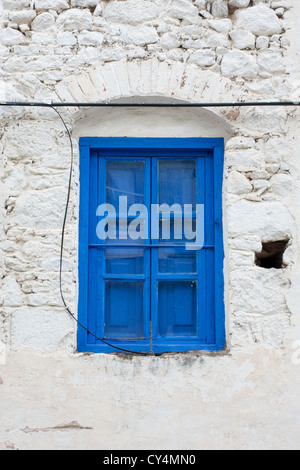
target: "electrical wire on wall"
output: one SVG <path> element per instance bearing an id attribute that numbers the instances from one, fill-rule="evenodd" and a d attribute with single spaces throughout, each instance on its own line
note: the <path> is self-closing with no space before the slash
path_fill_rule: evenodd
<path id="1" fill-rule="evenodd" d="M 74 163 L 74 150 L 71 133 L 62 115 L 57 108 L 66 107 L 149 107 L 154 107 L 159 108 L 163 107 L 172 108 L 188 108 L 243 107 L 278 107 L 300 106 L 300 102 L 286 101 L 284 102 L 252 102 L 224 103 L 135 103 L 46 103 L 24 102 L 0 102 L 0 106 L 5 107 L 43 107 L 53 109 L 60 119 L 66 131 L 70 146 L 70 167 L 66 202 L 63 219 L 60 248 L 59 275 L 59 286 L 61 299 L 65 309 L 77 324 L 97 340 L 120 352 L 129 353 L 143 356 L 156 355 L 161 355 L 153 352 L 148 353 L 129 350 L 116 346 L 99 337 L 91 331 L 77 319 L 68 306 L 64 296 L 62 279 L 63 265 L 63 260 L 65 233 L 69 207 L 72 184 L 72 178 Z"/>

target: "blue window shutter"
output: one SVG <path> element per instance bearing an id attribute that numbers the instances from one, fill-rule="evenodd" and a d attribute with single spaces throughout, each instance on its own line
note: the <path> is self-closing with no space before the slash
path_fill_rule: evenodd
<path id="1" fill-rule="evenodd" d="M 80 208 L 79 239 L 79 298 L 78 313 L 80 322 L 99 337 L 116 346 L 139 352 L 153 352 L 200 350 L 222 350 L 225 346 L 225 332 L 222 223 L 222 193 L 224 144 L 222 139 L 154 139 L 112 138 L 82 138 L 80 142 Z M 178 213 L 171 215 L 171 239 L 167 241 L 162 238 L 151 240 L 151 204 L 192 204 L 191 228 L 194 224 L 196 204 L 203 204 L 205 213 L 205 243 L 201 250 L 186 250 L 184 244 L 187 240 L 178 240 Z M 145 204 L 148 210 L 149 239 L 143 240 L 99 240 L 96 234 L 96 226 L 100 219 L 96 215 L 97 207 L 103 203 L 110 203 L 116 206 L 117 218 L 116 231 L 119 236 L 124 226 L 122 214 L 118 213 L 118 196 L 128 196 L 128 206 L 138 203 Z M 114 349 L 98 340 L 79 325 L 78 334 L 78 350 L 111 353 Z M 160 214 L 160 236 L 165 217 Z"/>

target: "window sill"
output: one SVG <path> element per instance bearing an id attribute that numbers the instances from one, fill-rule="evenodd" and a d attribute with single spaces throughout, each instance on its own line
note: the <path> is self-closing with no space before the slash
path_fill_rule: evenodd
<path id="1" fill-rule="evenodd" d="M 153 353 L 150 352 L 150 345 L 137 345 L 135 346 L 131 343 L 123 343 L 118 345 L 118 347 L 126 349 L 133 352 L 123 352 L 106 345 L 92 344 L 82 345 L 78 345 L 77 350 L 78 352 L 82 352 L 102 354 L 112 354 L 137 355 L 144 354 L 148 356 L 172 353 L 177 353 L 200 352 L 205 353 L 222 352 L 226 351 L 226 345 L 212 344 L 211 345 L 195 343 L 183 343 L 181 344 L 174 344 L 170 343 L 166 344 L 157 344 L 153 343 Z"/>

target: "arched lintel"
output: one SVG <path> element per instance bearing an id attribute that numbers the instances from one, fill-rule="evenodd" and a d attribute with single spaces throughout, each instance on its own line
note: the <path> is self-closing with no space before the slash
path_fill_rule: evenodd
<path id="1" fill-rule="evenodd" d="M 116 103 L 121 101 L 126 102 L 166 102 L 170 101 L 184 103 L 207 102 L 223 102 L 226 95 L 226 101 L 234 101 L 237 93 L 231 80 L 209 70 L 190 64 L 161 62 L 155 58 L 145 60 L 138 60 L 130 61 L 124 60 L 112 62 L 88 68 L 79 74 L 67 77 L 56 86 L 56 93 L 61 101 L 70 102 L 105 102 Z M 207 137 L 223 137 L 226 141 L 235 133 L 227 113 L 219 108 L 210 109 L 200 108 L 97 108 L 69 108 L 72 115 L 74 135 L 77 136 L 96 131 L 102 135 L 130 135 L 134 132 L 142 136 L 153 135 Z"/>
<path id="2" fill-rule="evenodd" d="M 77 116 L 73 130 L 73 135 L 77 140 L 81 137 L 92 137 L 96 136 L 109 137 L 116 137 L 120 136 L 133 137 L 191 137 L 212 138 L 223 137 L 225 142 L 234 135 L 234 131 L 227 121 L 210 110 L 203 108 L 185 108 L 127 107 L 103 107 L 99 108 L 84 108 Z M 126 102 L 137 103 L 178 102 L 182 103 L 182 100 L 171 99 L 167 97 L 149 96 L 136 96 L 129 99 L 119 99 L 110 101 L 113 103 Z"/>

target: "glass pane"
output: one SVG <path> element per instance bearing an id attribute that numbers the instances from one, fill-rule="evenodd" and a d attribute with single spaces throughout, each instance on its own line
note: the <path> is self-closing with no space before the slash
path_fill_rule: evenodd
<path id="1" fill-rule="evenodd" d="M 159 281 L 158 286 L 158 332 L 159 336 L 197 336 L 197 281 Z"/>
<path id="2" fill-rule="evenodd" d="M 135 340 L 144 338 L 144 323 L 143 300 L 143 282 L 137 282 L 105 281 L 105 315 L 104 338 L 114 340 Z"/>
<path id="3" fill-rule="evenodd" d="M 106 274 L 144 274 L 144 249 L 127 248 L 129 249 L 117 248 L 112 249 L 106 249 Z"/>
<path id="4" fill-rule="evenodd" d="M 114 206 L 118 214 L 119 200 L 119 196 L 127 196 L 128 200 L 128 206 L 133 204 L 144 203 L 144 161 L 130 161 L 108 161 L 106 171 L 106 202 Z"/>
<path id="5" fill-rule="evenodd" d="M 188 251 L 183 248 L 158 248 L 158 268 L 160 273 L 194 273 L 197 271 L 196 262 L 196 251 Z"/>
<path id="6" fill-rule="evenodd" d="M 195 208 L 196 200 L 196 162 L 193 160 L 161 160 L 158 162 L 159 190 L 159 204 L 169 204 L 167 205 L 179 204 L 183 207 L 184 204 L 192 204 Z"/>

